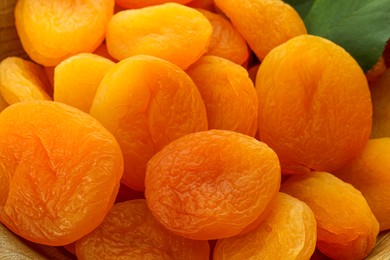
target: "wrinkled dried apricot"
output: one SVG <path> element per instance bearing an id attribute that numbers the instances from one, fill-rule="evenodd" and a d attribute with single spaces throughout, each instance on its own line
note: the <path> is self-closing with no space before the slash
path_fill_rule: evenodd
<path id="1" fill-rule="evenodd" d="M 323 172 L 314 172 L 306 174 L 293 176 L 281 184 L 281 191 L 291 195 L 307 203 L 314 213 L 317 223 L 317 247 L 325 254 L 334 259 L 363 259 L 374 247 L 379 229 L 379 224 L 368 205 L 366 200 L 360 192 L 350 184 L 346 183 L 329 173 Z"/>
<path id="2" fill-rule="evenodd" d="M 101 225 L 92 232 L 76 242 L 76 254 L 79 259 L 161 259 L 181 260 L 183 259 L 194 260 L 209 260 L 209 245 L 207 241 L 199 241 L 187 239 L 181 237 L 173 234 L 167 230 L 159 223 L 154 218 L 147 207 L 146 203 L 144 199 L 138 199 L 115 204 Z"/>
<path id="3" fill-rule="evenodd" d="M 120 180 L 123 170 L 123 158 L 118 144 L 115 139 L 105 128 L 89 115 L 67 105 L 51 101 L 24 101 L 12 105 L 0 112 L 0 221 L 15 233 L 31 241 L 43 244 L 58 246 L 68 244 L 80 238 L 91 231 L 99 225 L 113 204 L 116 195 L 118 191 Z"/>
<path id="4" fill-rule="evenodd" d="M 89 111 L 97 89 L 106 72 L 116 64 L 109 59 L 90 53 L 81 53 L 66 59 L 56 66 L 54 77 L 54 100 L 60 102 L 70 105 L 88 113 Z"/>
<path id="5" fill-rule="evenodd" d="M 218 240 L 214 253 L 213 260 L 218 260 L 227 259 L 231 260 L 254 259 L 287 259 L 308 260 L 315 250 L 317 229 L 314 215 L 312 211 L 306 204 L 299 200 L 284 193 L 278 193 L 276 203 L 272 208 L 270 213 L 264 221 L 255 229 L 247 234 Z"/>
<path id="6" fill-rule="evenodd" d="M 91 114 L 101 122 L 107 129 L 113 133 L 121 146 L 125 161 L 125 169 L 122 182 L 132 188 L 140 191 L 144 190 L 145 169 L 148 161 L 153 155 L 168 143 L 186 134 L 207 129 L 207 121 L 206 110 L 201 95 L 192 80 L 183 70 L 171 63 L 151 56 L 141 55 L 131 57 L 120 62 L 110 69 L 103 79 L 97 91 L 91 109 Z"/>
<path id="7" fill-rule="evenodd" d="M 373 122 L 372 127 L 371 138 L 390 137 L 390 69 L 387 69 L 375 82 L 371 83 L 370 88 L 371 96 L 372 100 L 373 114 Z"/>
<path id="8" fill-rule="evenodd" d="M 10 57 L 1 61 L 0 66 L 0 92 L 4 99 L 9 104 L 13 104 L 21 101 L 32 100 L 51 100 L 50 96 L 44 91 L 48 89 L 50 84 L 42 67 L 31 62 L 18 57 Z"/>
<path id="9" fill-rule="evenodd" d="M 239 65 L 220 57 L 214 56 L 203 56 L 186 71 L 195 83 L 200 92 L 206 107 L 209 129 L 220 129 L 236 131 L 247 135 L 254 136 L 257 130 L 258 101 L 256 91 L 250 79 L 246 70 Z"/>
<path id="10" fill-rule="evenodd" d="M 358 157 L 353 160 L 334 173 L 338 177 L 347 182 L 350 183 L 361 192 L 366 199 L 369 205 L 380 225 L 380 230 L 385 230 L 390 229 L 390 174 L 389 176 L 390 168 L 389 164 L 390 158 L 390 138 L 382 138 L 369 140 L 367 144 Z"/>
<path id="11" fill-rule="evenodd" d="M 102 43 L 93 53 L 102 57 L 112 60 L 113 62 L 117 62 L 117 60 L 112 57 L 108 52 L 108 51 L 107 47 L 105 43 Z"/>
<path id="12" fill-rule="evenodd" d="M 260 66 L 256 80 L 256 85 L 259 101 L 259 132 L 261 141 L 267 143 L 278 155 L 281 162 L 283 172 L 296 173 L 307 172 L 311 170 L 324 171 L 334 171 L 342 166 L 359 153 L 369 139 L 372 123 L 372 108 L 370 94 L 366 77 L 357 62 L 343 49 L 329 40 L 315 36 L 303 35 L 295 38 L 277 47 L 269 53 Z"/>
<path id="13" fill-rule="evenodd" d="M 196 9 L 200 12 L 209 20 L 212 26 L 213 30 L 209 46 L 205 55 L 212 55 L 222 57 L 232 61 L 238 64 L 242 64 L 248 59 L 249 55 L 249 51 L 247 45 L 245 41 L 239 33 L 232 25 L 228 20 L 221 15 L 206 10 L 200 9 Z"/>
<path id="14" fill-rule="evenodd" d="M 83 52 L 91 52 L 97 48 L 104 39 L 106 31 L 107 23 L 113 14 L 114 6 L 114 0 L 55 1 L 47 0 L 19 0 L 15 8 L 15 22 L 18 34 L 24 49 L 31 58 L 31 59 L 40 64 L 47 66 L 55 66 L 63 60 L 75 54 Z"/>
<path id="15" fill-rule="evenodd" d="M 131 9 L 135 9 L 142 8 L 150 6 L 159 5 L 170 2 L 173 2 L 181 4 L 185 4 L 190 2 L 192 0 L 115 0 L 115 3 L 119 6 L 125 8 Z"/>
<path id="16" fill-rule="evenodd" d="M 209 21 L 199 12 L 192 8 L 182 5 L 174 3 L 168 3 L 166 4 L 138 9 L 123 11 L 115 14 L 109 23 L 108 28 L 106 42 L 109 53 L 115 58 L 119 60 L 135 55 L 144 54 L 161 58 L 171 62 L 184 69 L 193 63 L 206 52 L 212 33 L 212 27 Z"/>
<path id="17" fill-rule="evenodd" d="M 173 141 L 152 157 L 148 164 L 145 181 L 145 196 L 149 207 L 156 219 L 172 232 L 184 237 L 203 240 L 223 238 L 236 235 L 257 219 L 266 209 L 279 190 L 280 182 L 280 167 L 276 154 L 266 145 L 249 136 L 226 130 L 211 130 L 189 134 Z"/>
<path id="18" fill-rule="evenodd" d="M 234 0 L 215 0 L 215 4 L 228 16 L 233 24 L 241 34 L 259 59 L 263 60 L 266 55 L 274 48 L 290 39 L 302 34 L 306 34 L 306 29 L 302 20 L 296 11 L 289 5 L 280 0 L 242 0 L 238 1 Z"/>

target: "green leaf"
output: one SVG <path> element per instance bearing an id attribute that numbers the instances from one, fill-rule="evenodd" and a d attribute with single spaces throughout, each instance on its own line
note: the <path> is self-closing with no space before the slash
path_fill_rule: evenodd
<path id="1" fill-rule="evenodd" d="M 313 4 L 314 0 L 287 0 L 283 1 L 285 2 L 292 6 L 299 14 L 302 19 L 304 19 L 306 15 L 309 11 Z"/>
<path id="2" fill-rule="evenodd" d="M 363 69 L 365 71 L 369 70 L 378 60 L 384 49 L 386 42 L 390 37 L 390 0 L 340 0 L 336 1 L 324 0 L 315 0 L 310 10 L 304 20 L 308 33 L 329 39 L 346 49 L 357 61 Z"/>

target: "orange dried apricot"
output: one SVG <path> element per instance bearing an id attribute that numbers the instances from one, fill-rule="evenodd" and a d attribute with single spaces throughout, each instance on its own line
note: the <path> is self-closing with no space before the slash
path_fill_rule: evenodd
<path id="1" fill-rule="evenodd" d="M 333 171 L 341 167 L 360 152 L 368 140 L 372 124 L 372 105 L 367 80 L 362 70 L 358 64 L 344 49 L 332 42 L 317 36 L 303 35 L 295 38 L 277 47 L 269 53 L 260 66 L 256 80 L 256 85 L 259 101 L 259 132 L 261 141 L 267 143 L 278 155 L 281 162 L 283 172 L 294 173 L 303 173 L 311 170 L 322 171 Z"/>
<path id="2" fill-rule="evenodd" d="M 390 138 L 370 139 L 367 144 L 359 156 L 335 172 L 333 173 L 341 179 L 351 184 L 360 191 L 366 199 L 368 204 L 376 217 L 380 225 L 380 230 L 385 230 L 390 229 L 390 174 L 389 176 L 390 168 L 389 164 L 390 158 Z"/>
<path id="3" fill-rule="evenodd" d="M 257 94 L 252 82 L 249 77 L 247 71 L 239 65 L 221 57 L 213 56 L 203 56 L 186 71 L 195 83 L 201 94 L 206 107 L 209 129 L 220 129 L 236 131 L 247 135 L 254 136 L 257 130 L 258 105 Z"/>
<path id="4" fill-rule="evenodd" d="M 256 80 L 257 73 L 260 66 L 260 64 L 256 64 L 258 65 L 255 65 L 249 68 L 248 70 L 248 74 L 253 83 L 255 84 Z"/>
<path id="5" fill-rule="evenodd" d="M 360 192 L 350 184 L 344 182 L 330 173 L 322 172 L 313 172 L 306 174 L 293 176 L 281 184 L 281 191 L 291 195 L 307 203 L 314 213 L 317 223 L 317 247 L 325 254 L 333 259 L 362 259 L 369 254 L 375 245 L 376 241 L 376 237 L 379 231 L 379 224 L 368 205 L 366 200 Z"/>
<path id="6" fill-rule="evenodd" d="M 1 61 L 0 66 L 0 92 L 4 99 L 9 104 L 13 104 L 21 101 L 32 100 L 51 100 L 50 96 L 44 91 L 48 89 L 50 84 L 42 67 L 34 63 L 18 57 L 10 57 Z"/>
<path id="7" fill-rule="evenodd" d="M 56 0 L 58 1 L 44 0 L 19 0 L 15 8 L 15 23 L 17 31 L 24 49 L 31 58 L 31 59 L 40 64 L 47 66 L 55 66 L 63 60 L 75 54 L 83 52 L 91 52 L 97 48 L 104 39 L 106 31 L 107 23 L 113 14 L 114 6 L 114 0 L 94 0 L 74 1 Z"/>
<path id="8" fill-rule="evenodd" d="M 249 51 L 247 45 L 245 41 L 239 33 L 232 25 L 228 20 L 221 15 L 206 10 L 200 9 L 196 9 L 200 12 L 209 20 L 212 26 L 213 31 L 208 49 L 205 55 L 212 55 L 222 57 L 232 61 L 238 64 L 242 64 L 248 59 L 249 55 Z"/>
<path id="9" fill-rule="evenodd" d="M 187 239 L 173 234 L 167 230 L 159 223 L 154 218 L 150 212 L 144 199 L 138 199 L 115 204 L 101 225 L 92 232 L 76 242 L 76 254 L 79 260 L 88 259 L 162 259 L 180 260 L 184 259 L 193 260 L 208 260 L 210 251 L 208 241 L 199 241 Z"/>
<path id="10" fill-rule="evenodd" d="M 280 182 L 280 168 L 277 156 L 266 144 L 262 143 L 251 137 L 236 132 L 225 130 L 210 130 L 190 134 L 173 141 L 152 157 L 148 164 L 145 181 L 145 196 L 149 207 L 156 219 L 172 232 L 187 238 L 203 240 L 218 239 L 237 235 L 260 216 L 267 208 L 279 190 Z"/>
<path id="11" fill-rule="evenodd" d="M 168 3 L 161 5 L 119 12 L 113 16 L 108 26 L 106 42 L 109 53 L 115 58 L 119 60 L 135 55 L 143 54 L 158 57 L 164 59 L 173 63 L 184 69 L 193 63 L 206 52 L 212 33 L 212 27 L 210 23 L 204 15 L 192 8 L 182 5 L 174 3 Z"/>
<path id="12" fill-rule="evenodd" d="M 147 7 L 152 6 L 159 5 L 170 2 L 173 2 L 181 4 L 186 4 L 192 1 L 190 0 L 115 0 L 115 2 L 118 6 L 129 9 L 135 9 Z"/>
<path id="13" fill-rule="evenodd" d="M 90 232 L 99 225 L 113 204 L 119 187 L 120 180 L 123 170 L 123 160 L 120 148 L 114 137 L 105 128 L 89 115 L 67 105 L 51 101 L 25 101 L 11 105 L 0 113 L 0 221 L 15 233 L 31 241 L 43 244 L 56 246 L 69 244 Z"/>
<path id="14" fill-rule="evenodd" d="M 116 64 L 108 59 L 95 54 L 87 53 L 81 53 L 66 59 L 56 66 L 54 76 L 54 100 L 60 102 L 73 106 L 85 112 L 89 113 L 89 111 L 97 89 L 106 72 Z"/>
<path id="15" fill-rule="evenodd" d="M 231 260 L 254 259 L 287 259 L 306 260 L 310 258 L 314 251 L 316 246 L 316 237 L 317 231 L 315 218 L 311 209 L 303 202 L 295 198 L 284 193 L 278 193 L 276 203 L 272 208 L 270 213 L 264 221 L 255 229 L 247 234 L 218 240 L 214 253 L 213 260 L 218 260 L 227 259 Z"/>
<path id="16" fill-rule="evenodd" d="M 247 42 L 258 58 L 261 60 L 275 47 L 299 35 L 306 34 L 306 29 L 304 24 L 298 13 L 289 5 L 280 0 L 243 0 L 239 1 L 233 0 L 215 0 L 215 3 L 228 17 Z"/>
<path id="17" fill-rule="evenodd" d="M 373 119 L 371 137 L 372 138 L 390 137 L 390 69 L 387 69 L 376 81 L 370 84 L 370 89 L 372 101 L 373 113 Z"/>
<path id="18" fill-rule="evenodd" d="M 140 191 L 144 190 L 145 171 L 148 160 L 158 151 L 168 143 L 186 134 L 207 129 L 207 121 L 206 110 L 201 95 L 190 77 L 180 68 L 169 62 L 152 56 L 138 55 L 123 60 L 110 69 L 101 82 L 91 107 L 91 115 L 98 119 L 107 129 L 113 133 L 121 146 L 125 161 L 125 169 L 122 182 L 133 189 Z"/>

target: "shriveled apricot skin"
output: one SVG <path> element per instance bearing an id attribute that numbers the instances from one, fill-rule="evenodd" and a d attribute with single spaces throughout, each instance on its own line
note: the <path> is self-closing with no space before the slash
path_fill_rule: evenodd
<path id="1" fill-rule="evenodd" d="M 183 70 L 171 63 L 155 57 L 143 55 L 131 57 L 120 62 L 109 70 L 103 79 L 97 91 L 91 109 L 91 115 L 98 119 L 107 129 L 113 133 L 121 146 L 125 161 L 125 170 L 122 182 L 133 189 L 140 191 L 144 190 L 145 171 L 148 160 L 158 151 L 168 143 L 186 134 L 198 131 L 207 130 L 207 121 L 206 110 L 201 95 L 192 80 Z"/>
<path id="2" fill-rule="evenodd" d="M 233 24 L 245 39 L 258 58 L 262 61 L 268 53 L 274 48 L 290 39 L 302 34 L 306 34 L 306 29 L 302 20 L 296 11 L 289 5 L 280 0 L 215 0 L 215 4 L 228 16 Z"/>
<path id="3" fill-rule="evenodd" d="M 135 55 L 145 54 L 161 58 L 171 62 L 177 65 L 183 69 L 187 68 L 206 52 L 212 33 L 212 27 L 209 21 L 199 12 L 192 8 L 174 3 L 168 3 L 166 4 L 138 9 L 123 11 L 115 14 L 109 23 L 106 41 L 109 54 L 119 60 Z"/>
<path id="4" fill-rule="evenodd" d="M 99 225 L 113 204 L 119 188 L 120 179 L 123 171 L 123 160 L 119 146 L 114 137 L 100 124 L 89 115 L 67 105 L 51 101 L 25 101 L 11 105 L 0 113 L 0 183 L 1 187 L 0 208 L 0 221 L 15 233 L 31 241 L 43 244 L 58 246 L 68 244 L 80 238 L 91 231 Z"/>
<path id="5" fill-rule="evenodd" d="M 282 166 L 282 171 L 296 174 L 307 172 L 311 170 L 324 171 L 333 171 L 341 167 L 360 152 L 368 140 L 372 124 L 372 107 L 370 94 L 367 81 L 363 72 L 359 65 L 345 50 L 328 40 L 317 36 L 301 35 L 277 47 L 269 53 L 260 66 L 256 79 L 256 85 L 259 101 L 259 129 L 260 139 L 271 147 L 279 156 Z"/>
<path id="6" fill-rule="evenodd" d="M 145 195 L 149 207 L 156 219 L 172 232 L 187 238 L 206 240 L 223 238 L 238 234 L 259 217 L 269 205 L 270 201 L 276 196 L 280 183 L 280 168 L 276 154 L 266 145 L 251 137 L 227 130 L 210 130 L 186 135 L 170 143 L 154 156 L 148 163 L 145 181 Z"/>
<path id="7" fill-rule="evenodd" d="M 371 138 L 375 138 L 390 137 L 390 69 L 387 69 L 376 81 L 370 84 L 370 90 L 372 99 L 373 113 L 373 123 L 372 127 Z"/>
<path id="8" fill-rule="evenodd" d="M 244 235 L 218 240 L 214 253 L 213 260 L 256 259 L 287 259 L 308 260 L 315 250 L 317 229 L 314 215 L 311 209 L 303 202 L 291 196 L 284 193 L 278 193 L 276 201 L 265 221 L 252 231 Z"/>
<path id="9" fill-rule="evenodd" d="M 101 225 L 95 230 L 80 240 L 76 244 L 76 252 L 78 259 L 82 260 L 91 259 L 163 259 L 180 260 L 184 259 L 193 260 L 208 260 L 210 251 L 208 242 L 191 240 L 180 237 L 171 233 L 155 220 L 148 208 L 144 199 L 138 199 L 115 204 Z"/>
<path id="10" fill-rule="evenodd" d="M 109 59 L 90 53 L 81 53 L 66 59 L 56 66 L 54 77 L 54 100 L 60 102 L 73 106 L 89 114 L 89 111 L 97 89 L 106 72 L 116 64 Z"/>
<path id="11" fill-rule="evenodd" d="M 105 36 L 107 23 L 113 14 L 114 6 L 114 0 L 94 0 L 76 1 L 58 0 L 54 1 L 48 0 L 19 0 L 15 8 L 15 23 L 17 31 L 24 49 L 32 60 L 40 64 L 47 66 L 54 66 L 66 58 L 78 53 L 85 52 L 93 52 L 101 43 Z"/>
<path id="12" fill-rule="evenodd" d="M 390 229 L 390 174 L 389 176 L 390 168 L 389 162 L 390 160 L 390 138 L 370 139 L 367 144 L 358 157 L 353 160 L 334 173 L 338 177 L 347 182 L 350 183 L 361 192 L 366 199 L 369 205 L 380 225 L 380 230 L 385 230 Z"/>
<path id="13" fill-rule="evenodd" d="M 360 192 L 350 184 L 344 182 L 330 173 L 322 172 L 314 172 L 306 174 L 293 176 L 281 184 L 281 191 L 291 195 L 305 202 L 312 210 L 315 216 L 317 223 L 317 247 L 325 254 L 333 259 L 362 259 L 368 255 L 375 245 L 376 241 L 376 237 L 379 231 L 379 224 L 368 205 L 366 200 Z"/>
<path id="14" fill-rule="evenodd" d="M 195 83 L 201 94 L 206 107 L 209 129 L 220 129 L 236 131 L 247 135 L 254 136 L 257 130 L 258 101 L 256 91 L 250 79 L 246 70 L 239 65 L 221 57 L 213 56 L 203 56 L 186 71 Z"/>
<path id="15" fill-rule="evenodd" d="M 222 57 L 232 61 L 238 64 L 242 64 L 248 59 L 249 55 L 249 51 L 246 42 L 240 34 L 226 18 L 219 14 L 214 13 L 203 9 L 196 9 L 200 12 L 209 20 L 213 28 L 213 32 L 208 49 L 205 55 L 210 55 Z"/>
<path id="16" fill-rule="evenodd" d="M 34 100 L 51 100 L 51 97 L 44 91 L 50 88 L 50 84 L 42 67 L 34 63 L 18 57 L 9 57 L 1 61 L 0 66 L 0 92 L 4 99 L 9 104 L 13 104 L 21 101 Z"/>
<path id="17" fill-rule="evenodd" d="M 116 4 L 124 8 L 135 9 L 142 8 L 150 6 L 158 5 L 163 4 L 169 2 L 173 2 L 181 4 L 185 4 L 191 2 L 191 0 L 115 0 Z"/>

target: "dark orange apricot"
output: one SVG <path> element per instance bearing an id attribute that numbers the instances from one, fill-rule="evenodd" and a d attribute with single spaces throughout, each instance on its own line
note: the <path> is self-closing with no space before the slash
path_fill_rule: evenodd
<path id="1" fill-rule="evenodd" d="M 256 228 L 252 231 L 246 234 L 218 240 L 214 253 L 213 260 L 218 260 L 227 259 L 231 260 L 252 259 L 287 259 L 308 260 L 315 250 L 317 234 L 316 220 L 312 211 L 305 203 L 291 196 L 284 193 L 279 193 L 276 198 L 276 202 L 267 218 Z"/>
<path id="2" fill-rule="evenodd" d="M 46 93 L 46 89 L 50 89 L 50 84 L 42 67 L 34 63 L 18 57 L 9 57 L 1 61 L 0 66 L 0 92 L 5 101 L 9 104 L 13 104 L 18 102 L 32 100 L 51 100 L 51 97 Z"/>
<path id="3" fill-rule="evenodd" d="M 201 8 L 207 10 L 211 12 L 213 12 L 215 11 L 215 7 L 214 0 L 193 0 L 186 5 L 193 8 Z"/>
<path id="4" fill-rule="evenodd" d="M 238 1 L 234 0 L 215 0 L 215 4 L 224 12 L 231 21 L 235 27 L 241 34 L 259 59 L 263 60 L 268 53 L 274 48 L 283 43 L 299 35 L 306 34 L 306 29 L 304 24 L 298 13 L 288 4 L 280 0 L 242 0 Z"/>
<path id="5" fill-rule="evenodd" d="M 170 143 L 154 156 L 148 163 L 145 181 L 145 195 L 149 208 L 158 221 L 173 233 L 192 239 L 207 240 L 225 238 L 238 234 L 258 219 L 269 206 L 279 189 L 280 181 L 280 168 L 277 156 L 267 145 L 258 141 L 252 137 L 228 130 L 209 130 L 186 135 Z"/>
<path id="6" fill-rule="evenodd" d="M 213 56 L 203 56 L 186 71 L 195 83 L 202 97 L 206 107 L 209 129 L 221 129 L 234 131 L 249 135 L 254 136 L 257 130 L 258 110 L 258 101 L 256 91 L 253 84 L 248 75 L 247 71 L 239 65 L 221 57 Z"/>
<path id="7" fill-rule="evenodd" d="M 4 99 L 1 94 L 1 91 L 0 93 L 0 112 L 5 109 L 8 105 L 8 104 Z"/>
<path id="8" fill-rule="evenodd" d="M 213 28 L 213 31 L 208 49 L 205 55 L 210 55 L 222 57 L 232 61 L 238 64 L 242 64 L 248 59 L 249 55 L 249 51 L 247 45 L 245 41 L 240 34 L 226 18 L 219 14 L 214 13 L 203 9 L 196 9 L 200 12 L 209 20 Z"/>
<path id="9" fill-rule="evenodd" d="M 334 171 L 359 154 L 368 140 L 372 124 L 372 104 L 367 81 L 363 71 L 356 61 L 342 48 L 329 40 L 317 36 L 301 35 L 277 47 L 270 52 L 261 64 L 256 79 L 256 85 L 259 101 L 259 128 L 260 140 L 268 144 L 278 155 L 281 162 L 283 172 L 296 174 L 308 172 L 312 170 L 323 171 Z"/>
<path id="10" fill-rule="evenodd" d="M 193 260 L 208 260 L 210 250 L 208 241 L 199 241 L 187 239 L 173 234 L 167 230 L 159 223 L 154 218 L 150 212 L 144 199 L 139 199 L 115 204 L 106 217 L 102 224 L 92 232 L 76 242 L 76 254 L 79 260 L 94 259 L 163 259 L 180 260 L 184 259 Z"/>
<path id="11" fill-rule="evenodd" d="M 0 113 L 0 221 L 12 231 L 25 239 L 38 243 L 57 246 L 69 244 L 89 233 L 101 223 L 113 204 L 119 188 L 120 179 L 123 172 L 123 159 L 119 145 L 113 136 L 96 120 L 86 113 L 64 104 L 51 101 L 25 101 L 11 105 Z"/>
<path id="12" fill-rule="evenodd" d="M 281 184 L 281 191 L 291 195 L 305 202 L 311 209 L 315 216 L 317 224 L 317 247 L 322 252 L 333 259 L 347 260 L 351 259 L 364 259 L 370 252 L 374 248 L 379 230 L 379 224 L 366 201 L 361 192 L 349 184 L 329 173 L 323 172 L 312 172 L 307 174 L 297 175 L 291 177 Z"/>
<path id="13" fill-rule="evenodd" d="M 115 63 L 108 59 L 95 54 L 87 53 L 81 53 L 66 59 L 56 66 L 54 76 L 54 100 L 60 102 L 73 106 L 89 114 L 89 111 L 97 89 L 101 81 L 109 69 L 113 67 Z"/>
<path id="14" fill-rule="evenodd" d="M 353 160 L 345 165 L 340 169 L 334 172 L 335 175 L 346 182 L 350 183 L 362 193 L 378 221 L 380 225 L 380 230 L 385 230 L 390 229 L 390 174 L 389 176 L 390 168 L 389 164 L 390 158 L 390 138 L 380 138 L 378 139 L 370 139 L 365 147 L 359 155 Z"/>
<path id="15" fill-rule="evenodd" d="M 122 182 L 131 188 L 140 191 L 144 190 L 145 171 L 148 160 L 158 151 L 170 142 L 186 134 L 203 130 L 207 130 L 207 119 L 205 107 L 200 93 L 191 79 L 183 70 L 169 62 L 152 56 L 138 55 L 121 61 L 109 70 L 103 79 L 97 91 L 91 109 L 91 115 L 98 119 L 107 129 L 113 133 L 121 146 L 125 161 L 125 169 Z"/>
<path id="16" fill-rule="evenodd" d="M 370 82 L 373 82 L 381 76 L 386 70 L 386 66 L 385 61 L 383 56 L 381 56 L 375 65 L 369 70 L 366 73 L 367 80 Z"/>
<path id="17" fill-rule="evenodd" d="M 111 56 L 108 52 L 107 45 L 104 43 L 102 43 L 93 53 L 100 56 L 108 59 L 114 62 L 117 62 L 117 60 Z"/>
<path id="18" fill-rule="evenodd" d="M 186 4 L 192 1 L 193 0 L 115 0 L 115 3 L 119 6 L 123 8 L 130 9 L 137 9 L 152 6 L 159 5 L 170 2 L 173 2 L 181 4 Z"/>
<path id="19" fill-rule="evenodd" d="M 114 0 L 94 0 L 76 1 L 58 0 L 54 1 L 48 0 L 19 0 L 15 8 L 15 23 L 17 31 L 24 49 L 33 61 L 46 66 L 55 66 L 63 60 L 73 55 L 84 52 L 91 52 L 97 48 L 102 42 L 105 36 L 107 24 L 113 14 L 114 6 Z"/>
<path id="20" fill-rule="evenodd" d="M 115 14 L 109 23 L 108 28 L 106 42 L 108 50 L 111 56 L 119 60 L 136 55 L 149 55 L 161 58 L 171 62 L 184 69 L 186 69 L 206 52 L 212 33 L 212 26 L 205 16 L 195 9 L 182 5 L 174 3 L 168 3 L 161 5 L 137 9 L 123 11 Z"/>

